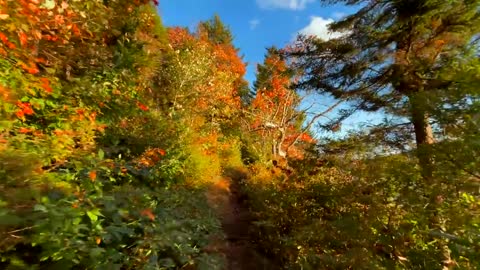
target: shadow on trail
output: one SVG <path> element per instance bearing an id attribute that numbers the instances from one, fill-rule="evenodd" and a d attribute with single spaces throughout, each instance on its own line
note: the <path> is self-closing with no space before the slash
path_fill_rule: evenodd
<path id="1" fill-rule="evenodd" d="M 219 215 L 222 221 L 222 227 L 226 237 L 225 242 L 218 248 L 225 256 L 227 260 L 227 270 L 266 270 L 281 269 L 272 264 L 271 260 L 257 251 L 253 240 L 250 234 L 250 228 L 253 220 L 247 205 L 247 196 L 241 192 L 241 182 L 247 178 L 247 174 L 239 169 L 229 168 L 224 171 L 224 175 L 211 187 L 207 195 L 210 204 L 216 211 Z"/>

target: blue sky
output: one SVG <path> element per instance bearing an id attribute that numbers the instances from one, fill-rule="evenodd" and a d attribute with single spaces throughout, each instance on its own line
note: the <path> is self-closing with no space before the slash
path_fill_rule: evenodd
<path id="1" fill-rule="evenodd" d="M 297 33 L 313 34 L 325 38 L 336 35 L 328 32 L 327 25 L 331 22 L 353 12 L 353 8 L 339 5 L 323 5 L 317 0 L 165 0 L 161 0 L 158 10 L 165 26 L 184 26 L 194 30 L 199 22 L 212 18 L 214 14 L 218 14 L 224 23 L 229 26 L 234 36 L 234 45 L 240 49 L 240 53 L 244 56 L 244 61 L 248 62 L 246 79 L 251 83 L 255 80 L 256 63 L 262 63 L 267 47 L 274 45 L 280 48 L 292 41 Z M 353 128 L 363 122 L 372 122 L 380 116 L 361 113 L 344 122 L 343 134 L 349 129 Z M 332 103 L 328 98 L 324 102 L 316 100 L 317 104 Z M 318 110 L 323 109 L 325 105 L 319 105 Z"/>
<path id="2" fill-rule="evenodd" d="M 265 52 L 265 48 L 274 45 L 278 47 L 282 47 L 292 40 L 296 34 L 303 29 L 308 32 L 316 31 L 320 34 L 326 30 L 326 25 L 329 21 L 341 17 L 351 9 L 339 6 L 325 6 L 314 0 L 164 0 L 160 2 L 159 11 L 165 25 L 170 26 L 186 26 L 193 30 L 199 22 L 210 19 L 214 14 L 218 14 L 224 23 L 229 26 L 234 36 L 234 43 L 244 56 L 244 60 L 249 63 L 246 79 L 251 82 L 255 79 L 255 63 L 262 62 Z"/>

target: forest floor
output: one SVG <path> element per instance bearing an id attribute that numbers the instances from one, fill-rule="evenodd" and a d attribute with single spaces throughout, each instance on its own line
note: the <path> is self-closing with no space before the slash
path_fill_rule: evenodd
<path id="1" fill-rule="evenodd" d="M 210 248 L 223 254 L 227 261 L 227 266 L 226 270 L 251 270 L 255 269 L 264 270 L 269 270 L 278 269 L 278 267 L 274 267 L 269 259 L 257 251 L 249 232 L 252 222 L 252 216 L 247 205 L 246 197 L 241 190 L 240 182 L 246 178 L 246 174 L 236 169 L 228 169 L 223 176 L 211 186 L 207 193 L 207 198 L 210 204 L 215 210 L 219 216 L 222 222 L 222 228 L 226 238 L 224 239 L 217 239 L 212 242 Z"/>

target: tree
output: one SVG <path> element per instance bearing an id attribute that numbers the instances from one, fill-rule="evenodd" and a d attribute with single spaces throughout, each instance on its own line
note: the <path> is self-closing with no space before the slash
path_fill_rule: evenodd
<path id="1" fill-rule="evenodd" d="M 428 104 L 430 99 L 442 89 L 446 89 L 456 83 L 457 77 L 438 76 L 450 69 L 449 64 L 463 54 L 468 47 L 477 47 L 476 35 L 480 29 L 479 1 L 436 1 L 432 0 L 414 1 L 389 0 L 385 1 L 363 0 L 331 0 L 326 2 L 360 6 L 357 12 L 331 25 L 330 30 L 345 33 L 341 37 L 326 41 L 311 37 L 303 37 L 299 39 L 300 46 L 288 54 L 295 59 L 295 65 L 304 72 L 303 80 L 298 84 L 299 88 L 330 94 L 334 97 L 348 100 L 353 103 L 352 109 L 339 116 L 341 121 L 356 110 L 375 111 L 383 110 L 396 115 L 409 118 L 413 126 L 417 148 L 417 154 L 424 179 L 431 182 L 433 170 L 430 147 L 434 142 L 431 121 L 432 116 Z"/>
<path id="2" fill-rule="evenodd" d="M 404 0 L 388 0 L 384 1 L 366 0 L 332 0 L 327 3 L 341 3 L 360 6 L 357 12 L 331 25 L 330 30 L 343 33 L 343 36 L 327 41 L 312 37 L 301 37 L 297 48 L 289 53 L 295 66 L 304 72 L 303 80 L 298 84 L 299 89 L 314 90 L 331 95 L 335 98 L 349 100 L 352 104 L 351 110 L 343 111 L 338 120 L 342 120 L 358 110 L 371 111 L 380 111 L 410 120 L 416 144 L 416 153 L 421 170 L 422 181 L 420 185 L 423 194 L 429 201 L 427 209 L 429 222 L 428 226 L 433 231 L 442 231 L 442 217 L 439 211 L 446 190 L 441 187 L 449 185 L 436 170 L 434 159 L 436 139 L 441 139 L 444 146 L 447 138 L 434 136 L 446 112 L 452 110 L 464 114 L 468 111 L 457 104 L 459 100 L 471 105 L 475 99 L 475 91 L 465 91 L 467 83 L 459 74 L 457 66 L 476 66 L 472 63 L 478 58 L 478 35 L 480 28 L 480 1 L 472 0 L 439 1 L 431 0 L 416 1 Z M 445 239 L 437 238 L 437 249 L 441 253 L 444 268 L 448 270 L 452 263 Z"/>
<path id="3" fill-rule="evenodd" d="M 262 132 L 262 137 L 271 139 L 269 146 L 272 150 L 272 156 L 286 157 L 286 152 L 283 145 L 287 135 L 287 128 L 292 125 L 295 120 L 296 113 L 295 108 L 298 103 L 298 97 L 290 88 L 291 73 L 289 71 L 283 58 L 277 53 L 275 48 L 269 48 L 265 57 L 264 63 L 257 66 L 257 78 L 254 84 L 256 95 L 252 102 L 252 107 L 254 115 L 254 128 Z"/>
<path id="4" fill-rule="evenodd" d="M 156 99 L 165 99 L 165 103 L 171 103 L 169 115 L 176 111 L 190 111 L 189 115 L 195 118 L 201 116 L 213 123 L 230 119 L 240 106 L 240 98 L 238 94 L 239 83 L 244 81 L 245 65 L 232 44 L 216 44 L 205 38 L 200 27 L 196 35 L 191 33 L 187 29 L 177 28 L 167 29 L 170 45 L 169 57 L 165 58 L 163 71 L 159 75 L 158 83 L 160 87 L 155 92 Z"/>
<path id="5" fill-rule="evenodd" d="M 202 35 L 204 34 L 208 40 L 214 44 L 218 45 L 220 44 L 229 45 L 233 44 L 233 37 L 229 29 L 220 19 L 219 15 L 215 14 L 213 18 L 207 21 L 202 22 L 199 24 L 200 34 Z"/>
<path id="6" fill-rule="evenodd" d="M 201 38 L 209 41 L 215 47 L 220 66 L 225 70 L 229 70 L 235 73 L 238 77 L 235 82 L 235 90 L 245 105 L 249 103 L 250 99 L 249 97 L 250 91 L 247 81 L 243 77 L 246 72 L 245 64 L 242 57 L 239 56 L 239 49 L 234 46 L 233 41 L 233 36 L 230 29 L 224 24 L 218 14 L 215 14 L 214 17 L 207 21 L 201 22 L 198 26 L 198 34 Z"/>
<path id="7" fill-rule="evenodd" d="M 279 157 L 284 158 L 296 156 L 301 156 L 298 150 L 294 147 L 300 140 L 310 143 L 314 140 L 306 133 L 310 125 L 302 129 L 305 118 L 305 111 L 296 110 L 301 100 L 299 96 L 291 87 L 292 80 L 294 73 L 288 67 L 284 58 L 275 47 L 267 48 L 267 53 L 265 57 L 264 63 L 257 66 L 257 78 L 254 84 L 255 96 L 252 102 L 251 106 L 253 118 L 253 130 L 260 132 L 263 141 L 263 145 L 272 149 L 271 154 L 273 158 Z"/>

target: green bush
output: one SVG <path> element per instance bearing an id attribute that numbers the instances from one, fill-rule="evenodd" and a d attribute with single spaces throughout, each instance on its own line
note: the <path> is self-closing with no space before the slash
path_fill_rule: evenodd
<path id="1" fill-rule="evenodd" d="M 420 185 L 421 181 L 420 173 L 412 161 L 405 157 L 396 156 L 365 161 L 350 172 L 343 172 L 333 167 L 323 167 L 307 178 L 304 174 L 286 180 L 272 175 L 270 183 L 256 181 L 255 177 L 246 182 L 245 189 L 249 195 L 252 210 L 258 220 L 255 225 L 254 232 L 262 249 L 269 252 L 287 269 L 348 269 L 442 269 L 445 247 L 450 250 L 452 258 L 461 269 L 478 269 L 478 226 L 479 222 L 478 215 L 479 198 L 465 192 L 449 190 L 447 185 L 443 186 L 441 202 L 433 211 L 431 207 L 428 194 L 441 187 L 425 187 Z M 442 231 L 438 231 L 432 225 L 432 219 L 436 216 L 441 224 Z"/>

